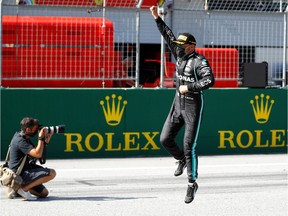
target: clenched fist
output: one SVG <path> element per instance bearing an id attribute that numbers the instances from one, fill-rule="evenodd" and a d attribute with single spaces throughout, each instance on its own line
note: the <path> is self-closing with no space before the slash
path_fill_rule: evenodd
<path id="1" fill-rule="evenodd" d="M 188 92 L 188 88 L 187 85 L 180 85 L 179 88 L 179 92 L 182 94 L 184 94 Z"/>
<path id="2" fill-rule="evenodd" d="M 154 6 L 150 7 L 150 9 L 151 13 L 155 20 L 156 19 L 157 19 L 159 15 L 158 14 L 158 7 L 157 6 Z"/>

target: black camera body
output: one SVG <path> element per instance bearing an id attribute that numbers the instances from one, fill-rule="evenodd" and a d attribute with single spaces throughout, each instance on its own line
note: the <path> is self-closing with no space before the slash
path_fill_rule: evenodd
<path id="1" fill-rule="evenodd" d="M 58 134 L 63 134 L 65 131 L 65 125 L 51 126 L 47 126 L 39 125 L 38 130 L 42 130 L 40 129 L 44 128 L 47 134 L 51 134 L 51 135 L 55 133 Z M 46 147 L 47 143 L 45 143 L 43 151 L 42 156 L 43 157 L 39 158 L 39 162 L 42 164 L 45 164 L 46 162 Z"/>
<path id="2" fill-rule="evenodd" d="M 45 128 L 45 129 L 48 134 L 52 134 L 56 133 L 57 134 L 61 134 L 65 132 L 65 125 L 51 126 L 42 126 L 42 125 L 38 128 L 40 129 Z"/>

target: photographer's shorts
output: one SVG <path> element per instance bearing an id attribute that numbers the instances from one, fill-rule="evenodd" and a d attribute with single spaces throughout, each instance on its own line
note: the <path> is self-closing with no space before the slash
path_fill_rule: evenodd
<path id="1" fill-rule="evenodd" d="M 34 165 L 34 166 L 27 170 L 24 170 L 21 175 L 21 176 L 23 180 L 23 184 L 24 186 L 31 183 L 32 182 L 36 181 L 37 179 L 42 178 L 50 175 L 50 170 L 49 168 L 45 168 L 41 166 L 37 165 Z M 39 185 L 35 187 L 32 188 L 35 190 L 39 192 L 42 192 L 45 187 L 43 185 Z"/>

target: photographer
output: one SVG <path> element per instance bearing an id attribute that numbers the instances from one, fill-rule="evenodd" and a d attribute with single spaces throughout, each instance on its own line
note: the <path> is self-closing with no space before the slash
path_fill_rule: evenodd
<path id="1" fill-rule="evenodd" d="M 17 194 L 22 196 L 26 200 L 36 200 L 36 197 L 44 198 L 48 196 L 48 191 L 43 184 L 55 178 L 56 174 L 54 169 L 45 168 L 36 164 L 37 159 L 42 158 L 44 149 L 46 144 L 48 144 L 51 138 L 52 134 L 48 133 L 46 128 L 39 128 L 39 120 L 28 117 L 24 117 L 20 123 L 21 131 L 15 133 L 10 144 L 10 151 L 9 168 L 15 172 L 20 165 L 26 154 L 28 154 L 27 159 L 20 175 L 22 177 L 23 181 L 21 188 L 16 192 L 8 188 L 7 194 L 9 198 L 14 198 Z M 37 146 L 34 145 L 30 139 L 30 138 L 34 136 L 38 134 L 38 141 Z M 30 194 L 36 195 L 35 197 Z"/>

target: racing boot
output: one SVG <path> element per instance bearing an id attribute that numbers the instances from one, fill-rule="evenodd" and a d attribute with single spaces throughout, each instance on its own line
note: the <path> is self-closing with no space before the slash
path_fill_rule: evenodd
<path id="1" fill-rule="evenodd" d="M 186 161 L 185 156 L 183 159 L 176 162 L 178 165 L 178 166 L 174 173 L 174 176 L 178 176 L 182 174 L 187 165 L 186 166 Z"/>
<path id="2" fill-rule="evenodd" d="M 188 187 L 187 192 L 185 198 L 185 203 L 189 204 L 190 203 L 193 201 L 197 190 L 198 190 L 198 185 L 195 181 L 194 183 L 188 184 Z"/>

